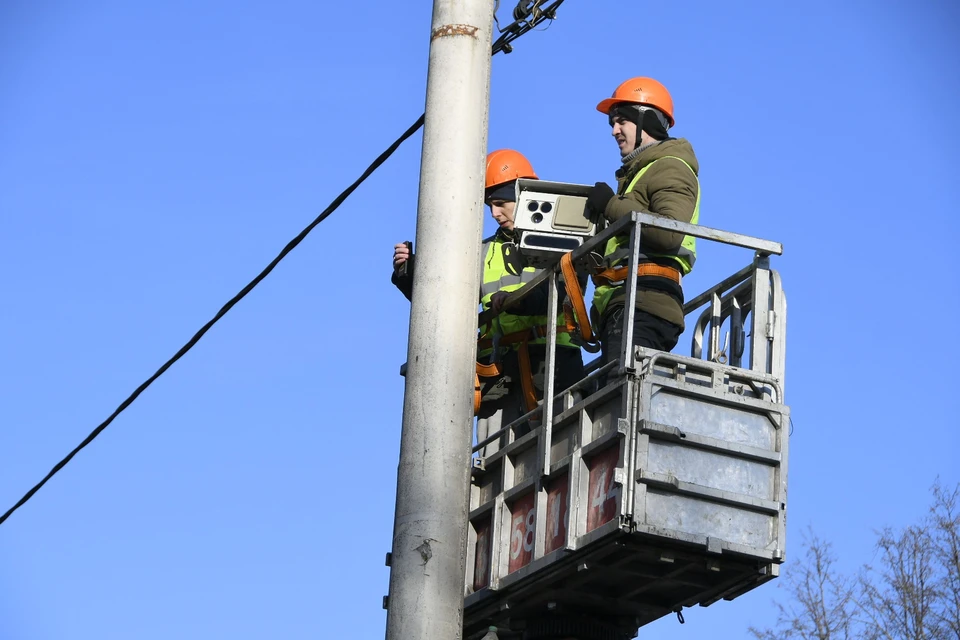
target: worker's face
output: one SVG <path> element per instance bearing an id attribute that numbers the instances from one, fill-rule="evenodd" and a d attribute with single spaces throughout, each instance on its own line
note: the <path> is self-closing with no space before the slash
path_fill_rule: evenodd
<path id="1" fill-rule="evenodd" d="M 515 202 L 496 199 L 488 202 L 492 216 L 501 228 L 511 232 L 514 228 L 514 222 Z"/>
<path id="2" fill-rule="evenodd" d="M 637 125 L 633 122 L 619 115 L 614 115 L 611 120 L 612 134 L 616 141 L 620 150 L 621 156 L 625 156 L 632 152 L 636 147 L 637 137 Z"/>

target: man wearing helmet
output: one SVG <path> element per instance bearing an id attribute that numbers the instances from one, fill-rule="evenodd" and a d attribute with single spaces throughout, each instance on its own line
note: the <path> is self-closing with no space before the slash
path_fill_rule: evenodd
<path id="1" fill-rule="evenodd" d="M 689 223 L 698 223 L 700 195 L 698 176 L 699 166 L 692 147 L 687 140 L 671 138 L 667 132 L 675 123 L 672 97 L 664 86 L 651 78 L 639 77 L 630 79 L 618 86 L 612 97 L 599 102 L 596 109 L 608 116 L 612 134 L 620 150 L 622 165 L 616 173 L 618 187 L 616 192 L 606 183 L 598 182 L 589 194 L 586 207 L 592 219 L 613 222 L 634 211 L 646 212 Z M 633 335 L 634 345 L 669 351 L 674 347 L 684 328 L 682 277 L 691 271 L 696 257 L 695 239 L 684 234 L 643 227 L 641 237 L 641 253 L 637 276 L 638 287 Z M 604 363 L 617 359 L 622 349 L 623 315 L 626 293 L 624 285 L 629 251 L 628 236 L 619 236 L 608 241 L 604 251 L 605 273 L 597 278 L 592 312 L 599 318 L 599 331 Z"/>
<path id="2" fill-rule="evenodd" d="M 503 426 L 535 407 L 543 392 L 547 303 L 547 282 L 492 320 L 492 326 L 481 327 L 478 356 L 484 363 L 492 359 L 499 363 L 500 374 L 481 378 L 482 402 L 478 416 L 483 424 L 478 425 L 478 439 L 499 428 L 483 421 L 502 409 L 501 419 Z M 518 178 L 538 179 L 529 161 L 517 151 L 502 148 L 487 155 L 484 199 L 498 225 L 496 233 L 483 241 L 481 252 L 482 281 L 479 297 L 484 309 L 500 310 L 506 297 L 532 280 L 540 271 L 530 267 L 525 267 L 514 233 L 515 183 Z M 555 377 L 555 387 L 559 392 L 583 378 L 583 364 L 580 348 L 570 339 L 562 312 L 556 320 L 558 326 Z M 409 300 L 412 293 L 412 255 L 408 244 L 400 243 L 394 249 L 392 281 Z"/>

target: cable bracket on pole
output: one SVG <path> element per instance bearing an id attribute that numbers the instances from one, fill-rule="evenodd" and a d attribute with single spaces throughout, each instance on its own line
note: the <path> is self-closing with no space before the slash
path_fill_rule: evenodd
<path id="1" fill-rule="evenodd" d="M 556 17 L 557 8 L 561 5 L 564 0 L 555 0 L 544 8 L 545 0 L 520 0 L 513 12 L 514 22 L 503 28 L 497 28 L 502 35 L 494 42 L 492 49 L 493 55 L 502 50 L 505 54 L 511 53 L 513 49 L 511 43 L 522 35 L 535 28 L 545 21 L 553 21 Z M 495 14 L 499 7 L 499 0 L 495 9 Z"/>

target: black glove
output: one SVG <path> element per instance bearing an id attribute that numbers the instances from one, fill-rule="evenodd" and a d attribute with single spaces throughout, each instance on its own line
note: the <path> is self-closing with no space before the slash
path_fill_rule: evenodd
<path id="1" fill-rule="evenodd" d="M 608 203 L 615 197 L 615 193 L 609 185 L 603 182 L 597 182 L 588 194 L 585 206 L 587 216 L 591 222 L 596 223 L 603 219 L 604 213 Z"/>

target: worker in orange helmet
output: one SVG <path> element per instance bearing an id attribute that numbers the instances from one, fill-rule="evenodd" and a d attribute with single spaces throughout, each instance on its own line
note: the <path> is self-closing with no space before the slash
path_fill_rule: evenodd
<path id="1" fill-rule="evenodd" d="M 689 223 L 697 223 L 699 219 L 700 188 L 698 179 L 699 164 L 688 140 L 672 138 L 668 132 L 675 125 L 673 99 L 662 84 L 652 78 L 636 77 L 619 84 L 612 97 L 602 100 L 596 109 L 606 115 L 621 156 L 621 167 L 616 171 L 617 191 L 600 181 L 589 192 L 586 207 L 591 220 L 613 222 L 635 210 Z M 643 227 L 641 235 L 641 253 L 637 276 L 637 294 L 633 336 L 634 345 L 669 351 L 675 346 L 684 328 L 682 277 L 692 270 L 696 257 L 695 239 L 685 234 Z M 596 278 L 592 314 L 597 321 L 604 363 L 616 360 L 621 352 L 625 298 L 626 266 L 629 253 L 629 237 L 624 235 L 610 239 L 604 249 L 605 277 Z"/>
<path id="2" fill-rule="evenodd" d="M 498 226 L 496 233 L 482 242 L 482 278 L 479 299 L 484 308 L 502 312 L 490 325 L 482 328 L 477 356 L 483 361 L 497 361 L 499 374 L 481 377 L 482 397 L 478 428 L 478 441 L 534 408 L 543 393 L 548 292 L 546 282 L 507 310 L 500 311 L 507 296 L 535 278 L 540 271 L 524 265 L 514 230 L 514 217 L 516 180 L 521 178 L 538 179 L 528 160 L 517 151 L 502 148 L 487 155 L 485 181 L 485 202 Z M 555 377 L 555 389 L 559 392 L 583 378 L 583 363 L 580 348 L 571 341 L 562 312 L 555 321 L 558 326 Z M 394 246 L 392 282 L 410 299 L 412 292 L 412 252 L 408 243 L 401 243 Z M 500 410 L 499 423 L 489 425 L 485 420 Z M 560 287 L 561 302 L 564 294 Z"/>

